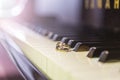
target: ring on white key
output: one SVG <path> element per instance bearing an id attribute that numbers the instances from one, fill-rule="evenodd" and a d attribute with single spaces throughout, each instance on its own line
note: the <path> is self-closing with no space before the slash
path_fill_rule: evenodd
<path id="1" fill-rule="evenodd" d="M 58 42 L 56 45 L 56 50 L 60 51 L 69 52 L 71 51 L 70 46 L 62 42 Z"/>

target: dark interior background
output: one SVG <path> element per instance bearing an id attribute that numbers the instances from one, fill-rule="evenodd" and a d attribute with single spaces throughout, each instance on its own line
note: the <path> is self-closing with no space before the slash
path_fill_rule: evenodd
<path id="1" fill-rule="evenodd" d="M 42 21 L 42 19 L 45 23 L 45 21 L 49 21 L 53 20 L 73 25 L 76 25 L 72 28 L 77 27 L 79 29 L 85 29 L 89 31 L 94 32 L 99 34 L 104 33 L 109 35 L 110 34 L 114 35 L 120 34 L 120 22 L 119 24 L 120 18 L 120 10 L 116 10 L 112 8 L 109 10 L 102 8 L 104 9 L 96 9 L 98 8 L 92 9 L 85 9 L 84 0 L 49 0 L 28 0 L 28 2 L 22 14 L 18 17 L 21 18 L 25 20 L 31 20 L 37 19 L 37 21 Z M 103 0 L 103 6 L 104 8 L 105 1 L 106 0 Z M 115 0 L 111 0 L 111 4 L 113 7 L 113 1 Z M 76 26 L 77 25 L 79 26 Z"/>

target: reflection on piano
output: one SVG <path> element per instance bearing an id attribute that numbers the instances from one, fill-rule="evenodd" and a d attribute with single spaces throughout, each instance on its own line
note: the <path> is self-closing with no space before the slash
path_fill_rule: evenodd
<path id="1" fill-rule="evenodd" d="M 120 40 L 119 42 L 120 36 L 120 22 L 119 24 L 120 17 L 119 12 L 120 14 L 120 10 L 112 8 L 110 9 L 100 8 L 102 9 L 96 8 L 92 9 L 86 8 L 84 4 L 86 0 L 71 0 L 67 1 L 63 0 L 50 0 L 52 1 L 44 0 L 29 0 L 25 9 L 22 14 L 17 17 L 14 18 L 14 21 L 6 20 L 1 21 L 1 26 L 5 26 L 2 29 L 10 35 L 14 41 L 18 44 L 25 54 L 28 59 L 41 71 L 51 79 L 54 80 L 89 80 L 87 79 L 94 80 L 119 80 L 120 78 L 119 73 L 120 75 Z M 110 1 L 110 5 L 113 6 L 113 1 Z M 91 1 L 97 1 L 95 0 L 88 0 L 89 2 L 89 6 Z M 105 4 L 107 0 L 101 3 Z M 96 3 L 93 4 L 96 5 Z"/>
<path id="2" fill-rule="evenodd" d="M 1 42 L 2 40 L 0 37 L 0 80 L 24 80 L 24 79 L 18 70 L 17 69 L 15 64 L 14 66 L 14 64 L 10 58 L 8 54 L 10 53 L 8 52 L 7 51 L 4 47 Z M 9 67 L 8 68 L 8 66 L 9 66 Z"/>

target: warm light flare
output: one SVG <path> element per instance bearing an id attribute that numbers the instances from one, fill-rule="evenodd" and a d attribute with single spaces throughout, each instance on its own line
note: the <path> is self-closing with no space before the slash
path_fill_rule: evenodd
<path id="1" fill-rule="evenodd" d="M 17 16 L 21 13 L 24 8 L 27 1 L 28 0 L 0 0 L 0 18 L 4 18 L 9 17 Z"/>
<path id="2" fill-rule="evenodd" d="M 10 21 L 6 20 L 2 20 L 1 23 L 0 29 L 2 29 L 6 31 L 7 32 L 14 34 L 14 36 L 15 36 L 20 39 L 24 41 L 26 41 L 25 33 L 23 31 L 18 29 L 19 28 L 14 28 L 14 29 L 12 28 L 16 26 L 19 27 L 25 27 L 17 23 Z"/>

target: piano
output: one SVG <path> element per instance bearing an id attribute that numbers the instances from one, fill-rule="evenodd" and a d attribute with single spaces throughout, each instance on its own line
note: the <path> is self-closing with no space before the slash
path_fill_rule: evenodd
<path id="1" fill-rule="evenodd" d="M 32 80 L 35 80 L 119 80 L 120 78 L 120 40 L 119 42 L 120 36 L 120 24 L 119 22 L 120 18 L 120 14 L 119 16 L 120 11 L 119 7 L 115 8 L 113 4 L 114 2 L 118 0 L 102 0 L 101 4 L 102 8 L 97 7 L 97 0 L 71 0 L 67 1 L 63 0 L 50 0 L 52 1 L 44 0 L 28 0 L 28 1 L 22 13 L 18 16 L 12 18 L 6 19 L 0 21 L 0 25 L 3 32 L 7 34 L 13 41 L 22 51 L 27 60 L 37 69 L 34 70 L 40 71 L 47 77 L 43 79 L 41 79 L 37 78 Z M 9 40 L 5 41 L 10 44 Z M 109 6 L 106 5 L 108 4 Z"/>

